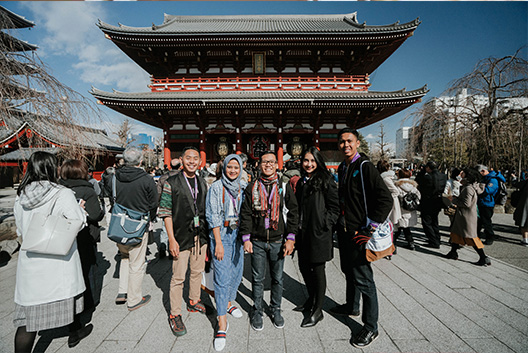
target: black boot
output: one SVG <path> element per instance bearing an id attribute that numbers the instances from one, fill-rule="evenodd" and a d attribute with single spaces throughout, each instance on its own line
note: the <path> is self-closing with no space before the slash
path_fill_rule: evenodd
<path id="1" fill-rule="evenodd" d="M 81 340 L 87 337 L 91 333 L 93 329 L 93 324 L 89 324 L 84 327 L 76 331 L 70 333 L 68 340 L 68 347 L 71 348 L 75 347 L 76 345 L 80 343 Z"/>
<path id="2" fill-rule="evenodd" d="M 314 309 L 314 311 L 302 321 L 301 326 L 303 328 L 312 327 L 316 325 L 317 323 L 323 319 L 323 314 L 321 309 Z"/>

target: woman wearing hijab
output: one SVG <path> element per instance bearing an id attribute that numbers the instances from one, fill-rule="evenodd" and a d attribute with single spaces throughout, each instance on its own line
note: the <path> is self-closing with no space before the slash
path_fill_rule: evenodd
<path id="1" fill-rule="evenodd" d="M 235 154 L 231 154 L 224 159 L 221 178 L 213 183 L 208 192 L 206 202 L 206 217 L 210 230 L 210 248 L 213 255 L 212 260 L 214 275 L 214 282 L 215 298 L 218 315 L 218 329 L 214 341 L 214 347 L 217 352 L 223 350 L 226 344 L 226 334 L 228 327 L 226 313 L 230 313 L 233 317 L 240 318 L 243 312 L 231 303 L 236 299 L 238 287 L 241 281 L 243 268 L 243 246 L 238 236 L 239 214 L 244 190 L 247 185 L 241 178 L 242 162 L 239 156 Z"/>
<path id="2" fill-rule="evenodd" d="M 326 286 L 325 263 L 333 258 L 333 248 L 332 229 L 339 216 L 339 207 L 337 186 L 331 174 L 326 167 L 322 154 L 317 148 L 312 147 L 305 151 L 301 158 L 301 177 L 297 183 L 296 190 L 296 195 L 300 211 L 299 228 L 296 240 L 296 246 L 299 256 L 299 267 L 308 291 L 309 296 L 306 302 L 293 310 L 305 312 L 306 315 L 300 326 L 304 328 L 314 326 L 323 319 L 322 308 L 325 296 Z"/>

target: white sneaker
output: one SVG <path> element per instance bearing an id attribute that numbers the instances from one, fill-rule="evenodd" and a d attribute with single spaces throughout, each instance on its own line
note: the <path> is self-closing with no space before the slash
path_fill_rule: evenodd
<path id="1" fill-rule="evenodd" d="M 225 331 L 218 331 L 215 335 L 214 341 L 213 344 L 215 351 L 221 351 L 225 348 L 226 344 L 226 334 L 229 328 L 229 324 L 227 322 L 227 326 Z"/>
<path id="2" fill-rule="evenodd" d="M 525 246 L 528 246 L 528 239 L 524 239 L 524 238 L 520 241 L 521 245 Z"/>
<path id="3" fill-rule="evenodd" d="M 233 316 L 235 318 L 241 318 L 243 315 L 240 309 L 237 307 L 233 305 L 231 305 L 227 310 L 227 312 Z"/>

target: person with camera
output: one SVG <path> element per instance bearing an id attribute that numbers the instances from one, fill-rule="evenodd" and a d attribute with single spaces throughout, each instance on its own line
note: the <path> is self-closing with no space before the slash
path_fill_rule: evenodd
<path id="1" fill-rule="evenodd" d="M 223 350 L 226 344 L 227 320 L 227 312 L 236 318 L 242 317 L 242 312 L 231 303 L 236 299 L 238 287 L 242 278 L 244 255 L 242 243 L 238 236 L 239 216 L 245 188 L 248 184 L 241 180 L 241 173 L 243 162 L 237 154 L 230 154 L 224 159 L 221 179 L 214 182 L 208 192 L 206 202 L 206 217 L 210 231 L 210 248 L 212 256 L 212 265 L 214 276 L 214 294 L 218 316 L 218 328 L 214 341 L 214 350 L 219 351 Z"/>

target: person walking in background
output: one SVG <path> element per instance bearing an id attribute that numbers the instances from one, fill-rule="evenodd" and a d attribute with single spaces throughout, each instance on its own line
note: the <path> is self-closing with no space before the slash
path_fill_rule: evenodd
<path id="1" fill-rule="evenodd" d="M 176 336 L 185 335 L 187 331 L 181 316 L 183 297 L 183 289 L 187 271 L 190 263 L 189 296 L 188 312 L 194 312 L 205 313 L 206 309 L 200 301 L 202 273 L 205 267 L 205 259 L 207 251 L 208 236 L 205 212 L 207 189 L 207 185 L 203 178 L 196 173 L 201 162 L 200 153 L 196 147 L 187 147 L 182 150 L 181 161 L 183 168 L 182 172 L 167 179 L 164 185 L 159 210 L 159 216 L 164 219 L 169 241 L 169 252 L 173 256 L 172 275 L 170 283 L 170 312 L 168 320 L 172 333 Z"/>
<path id="2" fill-rule="evenodd" d="M 331 309 L 331 313 L 336 315 L 359 316 L 359 304 L 360 296 L 363 300 L 363 307 L 362 320 L 364 325 L 359 333 L 351 338 L 351 342 L 355 347 L 362 348 L 371 344 L 378 336 L 378 319 L 379 313 L 377 293 L 372 266 L 366 259 L 365 248 L 356 242 L 354 238 L 359 232 L 366 230 L 371 235 L 381 223 L 386 220 L 393 206 L 393 199 L 375 166 L 364 156 L 360 155 L 357 149 L 360 145 L 359 132 L 350 128 L 343 128 L 338 135 L 338 146 L 345 159 L 339 167 L 339 198 L 341 213 L 338 225 L 338 240 L 342 271 L 345 275 L 346 283 L 346 302 Z M 367 212 L 370 221 L 367 226 Z M 368 210 L 364 208 L 366 199 Z M 364 166 L 360 169 L 363 162 Z"/>
<path id="3" fill-rule="evenodd" d="M 398 180 L 394 184 L 398 190 L 399 194 L 398 202 L 400 203 L 401 215 L 399 219 L 394 223 L 397 228 L 393 238 L 394 245 L 403 231 L 409 250 L 415 250 L 415 246 L 413 236 L 410 228 L 416 226 L 418 221 L 417 210 L 404 209 L 399 201 L 409 194 L 415 194 L 419 200 L 421 196 L 418 190 L 418 185 L 415 181 L 410 179 L 411 175 L 410 171 L 405 168 L 398 170 Z"/>
<path id="4" fill-rule="evenodd" d="M 164 185 L 167 179 L 179 173 L 181 164 L 179 158 L 175 158 L 170 161 L 171 169 L 166 168 L 167 171 L 162 175 L 160 177 L 157 183 L 157 189 L 160 201 L 161 201 L 161 197 Z M 159 240 L 159 244 L 158 251 L 160 259 L 165 257 L 167 255 L 168 247 L 168 236 L 166 228 L 163 222 L 161 229 Z M 169 258 L 172 259 L 172 255 L 169 254 Z"/>
<path id="5" fill-rule="evenodd" d="M 84 295 L 84 307 L 85 311 L 94 310 L 96 304 L 94 296 L 95 290 L 95 286 L 94 273 L 97 260 L 96 256 L 97 252 L 97 242 L 100 242 L 100 230 L 98 222 L 103 219 L 104 214 L 95 191 L 89 180 L 88 168 L 85 162 L 80 160 L 67 160 L 62 165 L 60 169 L 60 184 L 65 186 L 74 191 L 77 200 L 84 200 L 84 208 L 87 218 L 87 226 L 80 231 L 77 236 L 77 245 L 81 261 L 83 276 L 86 288 Z"/>
<path id="6" fill-rule="evenodd" d="M 98 197 L 100 197 L 102 193 L 99 183 L 93 176 L 93 169 L 94 168 L 90 167 L 88 169 L 88 180 L 92 185 L 95 192 Z"/>
<path id="7" fill-rule="evenodd" d="M 296 247 L 299 258 L 299 267 L 308 291 L 308 298 L 304 304 L 293 310 L 302 311 L 306 314 L 300 327 L 310 327 L 314 326 L 323 319 L 322 309 L 326 290 L 326 283 L 325 264 L 333 258 L 333 246 L 332 229 L 339 216 L 339 207 L 337 187 L 331 174 L 326 167 L 322 153 L 315 147 L 309 147 L 301 157 L 301 178 L 297 181 L 296 192 L 297 201 L 299 206 L 299 227 L 296 239 Z"/>
<path id="8" fill-rule="evenodd" d="M 247 185 L 242 179 L 242 160 L 237 154 L 231 154 L 224 159 L 221 179 L 213 183 L 207 194 L 206 205 L 206 217 L 210 231 L 209 235 L 214 275 L 214 293 L 218 316 L 218 329 L 214 341 L 214 350 L 219 351 L 224 350 L 226 343 L 226 334 L 228 326 L 227 312 L 236 318 L 242 318 L 242 311 L 232 304 L 236 298 L 238 288 L 242 278 L 244 255 L 242 242 L 238 236 L 239 218 L 244 192 Z"/>
<path id="9" fill-rule="evenodd" d="M 519 190 L 519 196 L 518 200 L 514 206 L 516 207 L 513 217 L 515 225 L 519 226 L 522 237 L 521 241 L 521 245 L 528 246 L 528 181 L 524 181 L 520 182 L 515 185 Z M 512 196 L 512 203 L 514 202 Z"/>
<path id="10" fill-rule="evenodd" d="M 428 240 L 427 247 L 438 249 L 440 248 L 440 235 L 438 219 L 439 212 L 443 208 L 442 195 L 447 181 L 446 175 L 438 171 L 436 163 L 430 160 L 420 171 L 417 175 L 415 180 L 418 184 L 418 189 L 421 195 L 421 202 L 420 211 L 423 230 Z"/>
<path id="11" fill-rule="evenodd" d="M 506 182 L 506 181 L 503 175 L 494 171 L 489 171 L 487 166 L 482 165 L 478 165 L 477 169 L 482 177 L 481 183 L 484 185 L 484 189 L 478 198 L 478 212 L 479 216 L 477 229 L 479 237 L 485 238 L 485 245 L 492 245 L 496 237 L 493 229 L 492 218 L 494 213 L 495 201 L 495 196 L 499 190 L 499 181 Z"/>
<path id="12" fill-rule="evenodd" d="M 124 165 L 116 170 L 115 175 L 111 182 L 105 185 L 108 194 L 112 195 L 113 182 L 115 183 L 116 193 L 116 202 L 125 207 L 144 213 L 149 213 L 150 222 L 155 220 L 158 203 L 158 196 L 156 186 L 153 178 L 140 167 L 142 160 L 142 153 L 138 148 L 130 147 L 123 152 Z M 148 241 L 148 233 L 145 233 L 140 244 L 134 245 L 117 244 L 121 258 L 118 294 L 115 300 L 116 304 L 127 304 L 129 311 L 135 310 L 147 304 L 152 299 L 150 295 L 142 296 L 142 284 L 146 267 L 145 258 Z"/>
<path id="13" fill-rule="evenodd" d="M 456 202 L 456 198 L 460 195 L 460 190 L 461 184 L 460 182 L 462 178 L 460 177 L 461 170 L 457 168 L 453 168 L 450 174 L 450 178 L 447 180 L 445 188 L 443 192 L 444 195 L 448 198 L 451 203 L 455 203 Z"/>
<path id="14" fill-rule="evenodd" d="M 269 269 L 271 277 L 271 295 L 270 306 L 273 325 L 277 328 L 283 328 L 285 323 L 281 313 L 281 307 L 283 288 L 283 274 L 284 258 L 293 252 L 298 224 L 298 207 L 295 195 L 289 183 L 281 183 L 277 174 L 277 158 L 275 153 L 268 151 L 261 154 L 260 159 L 260 174 L 258 178 L 249 184 L 245 191 L 240 218 L 240 231 L 245 251 L 251 254 L 252 282 L 252 290 L 254 305 L 251 321 L 251 325 L 254 330 L 259 331 L 263 329 L 263 308 L 264 281 L 266 274 L 266 264 L 269 263 Z M 287 219 L 284 219 L 283 209 L 285 205 L 288 210 Z"/>
<path id="15" fill-rule="evenodd" d="M 491 260 L 484 254 L 484 246 L 478 236 L 477 229 L 477 203 L 478 195 L 483 192 L 483 185 L 479 184 L 480 176 L 478 171 L 473 168 L 465 168 L 460 175 L 462 178 L 462 188 L 459 196 L 456 202 L 456 211 L 451 228 L 450 236 L 451 246 L 450 252 L 445 255 L 446 258 L 455 260 L 459 259 L 457 251 L 461 245 L 467 245 L 472 246 L 479 255 L 479 260 L 475 265 L 484 266 L 491 265 Z"/>
<path id="16" fill-rule="evenodd" d="M 83 278 L 82 268 L 76 241 L 75 240 L 67 255 L 41 255 L 23 250 L 19 252 L 18 259 L 14 300 L 15 304 L 14 324 L 17 329 L 15 336 L 15 353 L 31 352 L 38 331 L 51 329 L 68 325 L 69 335 L 67 344 L 70 348 L 75 346 L 84 338 L 90 334 L 93 328 L 92 324 L 83 327 L 80 318 L 84 302 L 82 293 L 86 290 Z M 58 184 L 56 155 L 39 151 L 33 153 L 29 160 L 26 172 L 19 186 L 14 206 L 14 212 L 17 234 L 22 237 L 22 244 L 28 231 L 30 222 L 34 214 L 51 214 L 73 220 L 86 220 L 85 213 L 77 201 L 73 191 Z"/>
<path id="17" fill-rule="evenodd" d="M 391 194 L 393 201 L 391 212 L 389 214 L 389 218 L 393 225 L 396 224 L 401 217 L 401 211 L 400 204 L 398 199 L 400 192 L 394 183 L 395 175 L 395 171 L 391 170 L 391 166 L 389 162 L 385 160 L 380 160 L 377 164 L 377 169 L 380 175 Z"/>

